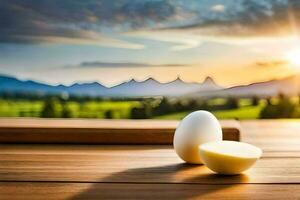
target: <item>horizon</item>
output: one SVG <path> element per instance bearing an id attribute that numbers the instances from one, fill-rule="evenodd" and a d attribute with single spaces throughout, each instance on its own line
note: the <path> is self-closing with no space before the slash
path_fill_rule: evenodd
<path id="1" fill-rule="evenodd" d="M 225 86 L 218 83 L 214 78 L 210 76 L 206 76 L 203 80 L 197 82 L 193 81 L 189 82 L 184 80 L 180 77 L 178 76 L 177 78 L 170 81 L 165 82 L 161 82 L 158 80 L 152 77 L 147 77 L 146 79 L 142 80 L 137 80 L 133 78 L 121 82 L 115 85 L 109 86 L 108 86 L 103 83 L 96 81 L 79 82 L 75 82 L 70 84 L 49 84 L 46 82 L 41 81 L 33 79 L 21 79 L 17 77 L 9 75 L 4 74 L 0 74 L 0 76 L 4 77 L 11 78 L 21 81 L 32 81 L 39 84 L 43 84 L 56 87 L 59 86 L 69 87 L 77 84 L 80 85 L 97 83 L 107 88 L 108 89 L 121 85 L 125 83 L 130 83 L 128 82 L 134 81 L 137 83 L 142 83 L 147 81 L 151 79 L 160 84 L 168 84 L 176 81 L 179 80 L 186 84 L 201 84 L 205 83 L 207 79 L 211 79 L 215 85 L 222 87 L 222 89 L 227 89 L 242 86 L 246 86 L 254 84 L 267 82 L 285 79 L 295 76 L 300 76 L 300 72 L 296 74 L 290 75 L 279 78 L 275 78 L 262 81 L 253 82 L 246 84 L 241 84 L 229 86 Z"/>
<path id="2" fill-rule="evenodd" d="M 299 23 L 300 15 L 296 13 L 300 6 L 300 2 L 293 0 L 260 1 L 256 0 L 204 0 L 200 1 L 192 0 L 187 1 L 175 0 L 145 0 L 101 1 L 91 0 L 83 2 L 79 1 L 61 1 L 42 0 L 36 3 L 14 0 L 7 2 L 1 2 L 0 9 L 3 16 L 0 20 L 0 52 L 0 73 L 16 77 L 22 80 L 26 79 L 33 80 L 53 85 L 70 85 L 76 83 L 97 82 L 109 87 L 117 85 L 132 79 L 142 81 L 150 77 L 163 83 L 172 81 L 179 77 L 186 82 L 200 82 L 207 77 L 211 77 L 220 85 L 227 87 L 242 85 L 282 78 L 296 74 L 300 72 Z"/>

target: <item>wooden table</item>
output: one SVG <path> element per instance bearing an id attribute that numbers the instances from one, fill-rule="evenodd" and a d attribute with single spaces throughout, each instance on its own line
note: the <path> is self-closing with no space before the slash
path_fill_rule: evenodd
<path id="1" fill-rule="evenodd" d="M 300 121 L 283 121 L 247 121 L 241 122 L 242 131 L 241 140 L 254 144 L 262 148 L 264 152 L 263 157 L 257 162 L 255 166 L 241 175 L 231 176 L 222 176 L 214 174 L 203 165 L 188 165 L 181 161 L 176 155 L 170 145 L 26 145 L 6 144 L 0 145 L 0 200 L 13 199 L 23 199 L 27 200 L 42 199 L 128 199 L 225 199 L 231 200 L 238 199 L 300 199 Z"/>

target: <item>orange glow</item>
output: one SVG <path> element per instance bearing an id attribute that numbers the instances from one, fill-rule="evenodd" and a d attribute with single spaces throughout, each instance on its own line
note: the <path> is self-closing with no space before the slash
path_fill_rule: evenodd
<path id="1" fill-rule="evenodd" d="M 285 57 L 288 61 L 291 64 L 295 66 L 300 67 L 300 49 L 294 49 L 286 53 Z"/>

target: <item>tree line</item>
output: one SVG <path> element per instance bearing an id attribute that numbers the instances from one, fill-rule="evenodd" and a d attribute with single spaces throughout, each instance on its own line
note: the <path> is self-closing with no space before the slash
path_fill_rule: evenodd
<path id="1" fill-rule="evenodd" d="M 226 98 L 225 103 L 220 105 L 212 105 L 208 104 L 208 100 L 200 98 L 168 98 L 164 97 L 157 103 L 153 102 L 158 100 L 142 100 L 142 106 L 132 108 L 131 113 L 131 119 L 149 119 L 157 116 L 179 112 L 187 111 L 202 110 L 214 111 L 219 110 L 224 110 L 235 109 L 239 108 L 239 99 L 234 97 L 230 97 Z"/>
<path id="2" fill-rule="evenodd" d="M 224 103 L 215 105 L 207 103 L 212 99 L 196 98 L 170 98 L 166 97 L 152 98 L 134 98 L 126 99 L 120 98 L 110 99 L 98 97 L 71 96 L 65 95 L 48 95 L 21 93 L 17 93 L 1 92 L 0 97 L 2 99 L 14 99 L 18 100 L 22 99 L 33 100 L 43 100 L 43 105 L 40 113 L 40 117 L 51 118 L 72 118 L 72 112 L 68 105 L 68 101 L 74 101 L 80 103 L 91 101 L 118 101 L 122 100 L 131 101 L 139 101 L 141 105 L 131 108 L 129 118 L 134 119 L 150 119 L 157 116 L 179 112 L 199 110 L 206 110 L 210 111 L 238 109 L 240 106 L 240 98 L 236 97 L 226 97 Z M 265 102 L 261 108 L 259 118 L 264 119 L 287 118 L 300 118 L 300 96 L 298 102 L 292 101 L 290 97 L 281 93 L 276 96 L 276 101 L 272 101 L 273 97 L 260 98 L 256 96 L 251 96 L 249 106 L 258 106 L 262 100 Z M 104 118 L 110 119 L 114 118 L 114 110 L 106 110 L 104 114 Z"/>

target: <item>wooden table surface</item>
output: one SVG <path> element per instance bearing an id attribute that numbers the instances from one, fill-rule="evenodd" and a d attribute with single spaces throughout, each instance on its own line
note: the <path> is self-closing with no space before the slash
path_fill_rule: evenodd
<path id="1" fill-rule="evenodd" d="M 39 199 L 71 199 L 75 200 L 80 199 L 215 199 L 226 199 L 230 200 L 239 199 L 300 199 L 300 121 L 289 121 L 285 120 L 277 121 L 245 121 L 241 122 L 242 131 L 241 140 L 261 147 L 264 152 L 262 157 L 253 168 L 240 175 L 232 176 L 223 176 L 215 174 L 202 165 L 187 165 L 178 158 L 170 145 L 36 145 L 4 144 L 0 145 L 0 200 L 13 199 L 26 199 L 30 200 Z"/>

